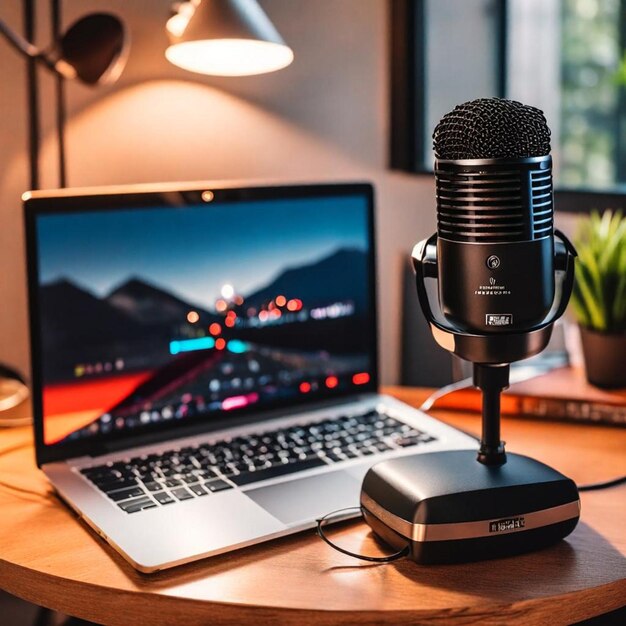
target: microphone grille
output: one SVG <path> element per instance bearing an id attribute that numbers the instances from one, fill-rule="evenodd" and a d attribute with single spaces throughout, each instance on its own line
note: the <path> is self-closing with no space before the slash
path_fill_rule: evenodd
<path id="1" fill-rule="evenodd" d="M 550 153 L 550 131 L 542 111 L 536 108 L 516 101 L 496 98 L 482 98 L 458 105 L 441 119 L 433 132 L 433 147 L 437 159 L 477 159 L 500 158 L 518 158 L 544 156 Z"/>

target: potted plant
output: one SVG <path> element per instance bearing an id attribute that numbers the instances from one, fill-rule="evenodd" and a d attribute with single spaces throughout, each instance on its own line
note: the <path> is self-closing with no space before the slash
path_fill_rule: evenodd
<path id="1" fill-rule="evenodd" d="M 572 304 L 580 328 L 587 378 L 594 385 L 605 388 L 626 387 L 626 219 L 620 211 L 606 210 L 602 215 L 595 211 L 580 223 L 575 243 L 578 254 L 576 265 L 576 280 L 572 297 Z"/>

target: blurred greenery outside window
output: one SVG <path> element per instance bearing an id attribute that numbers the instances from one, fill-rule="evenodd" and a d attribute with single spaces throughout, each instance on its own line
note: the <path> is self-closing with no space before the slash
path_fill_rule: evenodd
<path id="1" fill-rule="evenodd" d="M 626 185 L 626 0 L 462 0 L 423 0 L 422 18 L 424 22 L 423 50 L 424 86 L 416 85 L 416 97 L 423 99 L 424 120 L 416 171 L 432 170 L 432 130 L 441 116 L 461 102 L 480 97 L 507 97 L 538 107 L 544 111 L 553 135 L 552 148 L 556 188 L 579 190 L 609 190 Z"/>
<path id="2" fill-rule="evenodd" d="M 560 183 L 567 187 L 587 186 L 604 188 L 626 183 L 626 126 L 624 118 L 624 91 L 626 87 L 626 60 L 623 53 L 626 4 L 621 0 L 562 0 L 561 17 L 561 146 Z"/>

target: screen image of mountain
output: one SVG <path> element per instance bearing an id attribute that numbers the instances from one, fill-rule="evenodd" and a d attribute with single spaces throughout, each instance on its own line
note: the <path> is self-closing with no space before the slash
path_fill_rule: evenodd
<path id="1" fill-rule="evenodd" d="M 297 393 L 297 383 L 303 377 L 315 379 L 325 376 L 367 370 L 370 366 L 366 348 L 369 323 L 368 255 L 360 249 L 338 249 L 318 261 L 282 270 L 267 284 L 243 296 L 222 312 L 210 311 L 186 301 L 171 291 L 134 276 L 100 298 L 68 280 L 60 280 L 41 287 L 45 393 L 49 406 L 63 407 L 58 397 L 62 392 L 68 399 L 68 411 L 72 409 L 72 390 L 106 378 L 113 380 L 137 371 L 145 374 L 134 390 L 99 398 L 101 413 L 136 421 L 149 408 L 170 406 L 172 415 L 190 394 L 197 400 L 185 415 L 218 408 L 219 403 L 240 391 L 259 402 Z M 196 344 L 205 348 L 177 352 L 173 347 Z M 84 364 L 100 364 L 99 372 L 83 373 Z M 97 430 L 91 423 L 83 434 Z M 219 333 L 208 332 L 218 325 Z M 229 327 L 227 317 L 234 320 Z"/>
<path id="2" fill-rule="evenodd" d="M 168 357 L 167 346 L 170 339 L 192 307 L 168 293 L 138 279 L 131 279 L 103 298 L 99 298 L 67 279 L 61 280 L 41 287 L 40 296 L 42 315 L 42 337 L 44 356 L 44 379 L 47 383 L 62 382 L 75 379 L 76 366 L 87 363 L 112 363 L 123 359 L 125 371 L 149 368 L 151 363 L 157 366 Z M 203 312 L 203 322 L 217 318 Z"/>

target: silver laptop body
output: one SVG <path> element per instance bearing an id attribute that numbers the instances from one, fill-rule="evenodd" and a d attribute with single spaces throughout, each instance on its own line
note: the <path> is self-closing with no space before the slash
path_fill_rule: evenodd
<path id="1" fill-rule="evenodd" d="M 476 440 L 378 391 L 372 186 L 364 183 L 283 187 L 223 188 L 211 185 L 142 187 L 31 193 L 25 197 L 37 462 L 60 496 L 92 528 L 139 571 L 149 573 L 314 527 L 317 518 L 336 509 L 358 505 L 361 480 L 369 467 L 380 460 L 410 453 L 475 448 Z"/>

